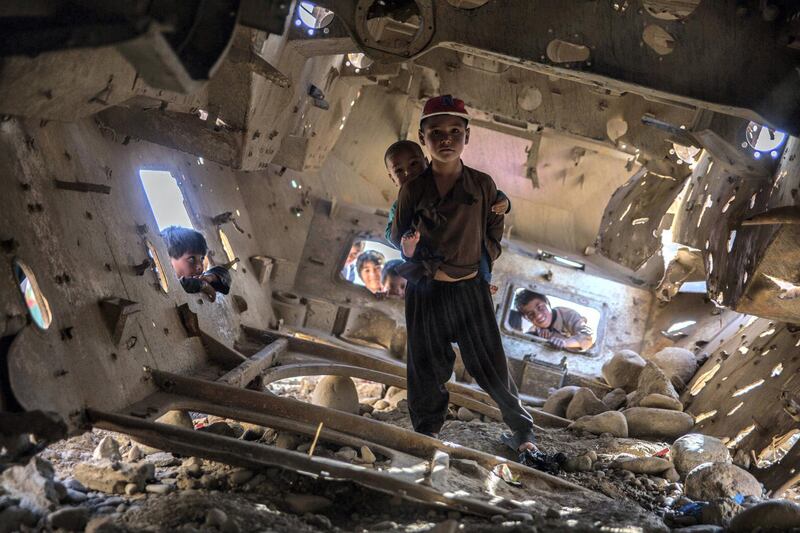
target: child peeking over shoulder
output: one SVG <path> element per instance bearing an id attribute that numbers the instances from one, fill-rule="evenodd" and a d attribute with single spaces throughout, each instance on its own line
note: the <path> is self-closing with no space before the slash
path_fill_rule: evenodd
<path id="1" fill-rule="evenodd" d="M 414 179 L 427 169 L 428 162 L 419 144 L 409 140 L 400 140 L 389 146 L 384 155 L 384 161 L 390 178 L 397 186 L 402 187 L 408 182 Z M 498 287 L 491 284 L 491 268 L 488 253 L 484 247 L 481 259 L 479 273 L 489 284 L 492 294 L 497 293 Z M 511 208 L 510 200 L 503 192 L 498 190 L 496 200 L 492 207 L 492 212 L 499 215 L 509 214 Z M 405 257 L 413 257 L 419 237 L 418 233 L 403 238 L 402 245 L 402 250 Z M 392 224 L 396 213 L 397 205 L 395 200 L 390 209 L 385 235 L 387 241 L 391 243 L 390 237 Z"/>
<path id="2" fill-rule="evenodd" d="M 186 293 L 204 293 L 210 301 L 215 301 L 217 292 L 227 295 L 230 289 L 231 279 L 229 270 L 222 266 L 216 266 L 204 271 L 204 261 L 208 249 L 206 241 L 202 234 L 196 230 L 177 226 L 170 226 L 162 230 L 161 234 L 166 243 L 171 263 Z"/>

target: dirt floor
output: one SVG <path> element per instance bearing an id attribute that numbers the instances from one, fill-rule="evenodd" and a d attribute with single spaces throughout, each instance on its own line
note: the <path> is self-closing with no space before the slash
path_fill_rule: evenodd
<path id="1" fill-rule="evenodd" d="M 596 459 L 588 471 L 561 473 L 562 477 L 591 491 L 544 491 L 535 487 L 513 486 L 475 463 L 451 461 L 448 476 L 442 483 L 449 491 L 460 491 L 488 501 L 503 500 L 503 506 L 514 511 L 512 515 L 489 517 L 468 516 L 409 502 L 394 495 L 368 489 L 348 481 L 326 480 L 276 468 L 255 472 L 207 461 L 180 457 L 139 446 L 124 436 L 97 430 L 50 446 L 39 455 L 53 464 L 56 476 L 70 491 L 61 504 L 88 509 L 89 531 L 283 531 L 290 532 L 323 531 L 448 531 L 668 531 L 670 526 L 691 525 L 693 520 L 676 516 L 675 509 L 685 503 L 681 483 L 610 468 L 610 461 L 620 454 L 650 456 L 666 447 L 664 443 L 596 436 L 564 430 L 545 430 L 539 433 L 539 445 L 546 453 L 559 451 L 571 457 L 589 454 Z M 142 492 L 131 488 L 118 495 L 85 488 L 74 479 L 79 464 L 97 462 L 92 453 L 108 434 L 116 440 L 123 461 L 136 464 L 153 463 L 155 473 Z M 440 439 L 513 459 L 510 452 L 497 441 L 503 425 L 478 418 L 467 422 L 457 418 L 455 410 L 440 434 Z M 382 389 L 362 381 L 359 386 L 365 416 L 409 429 L 410 423 L 405 400 L 393 407 L 380 404 Z M 277 435 L 271 429 L 259 432 L 229 420 L 204 418 L 202 414 L 194 413 L 195 424 L 212 424 L 236 436 L 275 445 Z M 272 392 L 307 400 L 316 380 L 302 379 L 271 385 Z M 323 442 L 318 445 L 314 455 L 358 461 L 352 452 Z M 309 441 L 295 438 L 289 446 L 305 450 Z M 388 467 L 379 456 L 372 468 Z M 38 526 L 46 525 L 49 519 L 41 518 Z"/>

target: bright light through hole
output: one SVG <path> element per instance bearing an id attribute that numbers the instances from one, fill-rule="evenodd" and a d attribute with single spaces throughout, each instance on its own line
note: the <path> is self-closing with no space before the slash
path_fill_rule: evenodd
<path id="1" fill-rule="evenodd" d="M 149 203 L 160 231 L 169 226 L 173 225 L 190 228 L 192 224 L 184 202 L 184 198 L 175 178 L 167 171 L 140 170 L 139 174 Z"/>
<path id="2" fill-rule="evenodd" d="M 313 2 L 305 1 L 301 1 L 298 7 L 298 15 L 300 22 L 310 29 L 309 35 L 313 35 L 313 29 L 323 29 L 330 24 L 334 17 L 334 13 L 330 10 L 317 6 Z"/>
<path id="3" fill-rule="evenodd" d="M 782 145 L 786 138 L 786 134 L 777 130 L 774 130 L 751 121 L 748 125 L 745 132 L 747 142 L 752 148 L 758 152 L 767 152 L 775 150 Z"/>
<path id="4" fill-rule="evenodd" d="M 683 329 L 696 323 L 696 321 L 692 320 L 685 321 L 679 322 L 673 324 L 668 328 L 667 332 L 672 333 Z"/>

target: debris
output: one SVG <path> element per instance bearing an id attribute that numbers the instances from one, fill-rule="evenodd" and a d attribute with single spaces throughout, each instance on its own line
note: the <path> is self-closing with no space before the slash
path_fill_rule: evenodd
<path id="1" fill-rule="evenodd" d="M 730 453 L 727 447 L 717 438 L 696 433 L 685 435 L 674 442 L 671 448 L 671 454 L 676 469 L 681 476 L 685 476 L 693 469 L 701 464 L 709 462 L 716 463 L 731 463 Z"/>
<path id="2" fill-rule="evenodd" d="M 105 435 L 93 452 L 93 458 L 97 460 L 101 460 L 105 459 L 113 461 L 117 461 L 121 460 L 121 457 L 119 443 L 112 437 L 109 435 Z"/>
<path id="3" fill-rule="evenodd" d="M 618 411 L 608 411 L 596 415 L 584 416 L 572 423 L 569 427 L 573 429 L 580 429 L 598 435 L 605 433 L 610 433 L 613 437 L 624 438 L 628 437 L 628 424 L 625 415 Z"/>
<path id="4" fill-rule="evenodd" d="M 730 498 L 736 495 L 762 497 L 762 487 L 755 477 L 735 465 L 727 463 L 705 463 L 695 468 L 686 475 L 685 486 L 686 496 L 695 500 L 709 501 L 715 498 Z"/>
<path id="5" fill-rule="evenodd" d="M 637 387 L 640 373 L 646 365 L 646 361 L 636 353 L 630 350 L 621 350 L 603 365 L 602 370 L 602 374 L 606 381 L 614 388 L 621 388 L 628 392 L 632 391 Z"/>
<path id="6" fill-rule="evenodd" d="M 637 389 L 628 402 L 628 406 L 632 407 L 639 406 L 646 407 L 663 408 L 682 411 L 683 407 L 679 400 L 679 397 L 669 378 L 653 361 L 647 361 L 645 368 L 641 371 L 637 387 Z M 642 402 L 646 397 L 651 405 L 642 405 Z"/>
<path id="7" fill-rule="evenodd" d="M 358 395 L 353 380 L 346 376 L 325 376 L 318 383 L 314 389 L 311 399 L 311 403 L 315 405 L 331 408 L 350 413 L 359 414 L 359 404 Z"/>
<path id="8" fill-rule="evenodd" d="M 341 447 L 336 453 L 335 451 L 335 456 L 341 459 L 348 461 L 352 461 L 357 457 L 358 453 L 356 450 L 350 447 Z"/>
<path id="9" fill-rule="evenodd" d="M 793 528 L 800 528 L 800 505 L 789 500 L 781 499 L 779 500 L 769 500 L 750 507 L 734 517 L 729 524 L 729 532 L 734 533 L 747 533 L 760 529 L 766 531 L 787 531 Z"/>
<path id="10" fill-rule="evenodd" d="M 83 531 L 89 519 L 89 510 L 84 507 L 63 507 L 49 514 L 47 518 L 48 524 L 54 529 L 63 529 L 69 531 Z"/>
<path id="11" fill-rule="evenodd" d="M 637 474 L 660 474 L 673 467 L 672 463 L 666 459 L 655 457 L 636 457 L 632 458 L 619 458 L 611 463 L 611 468 L 619 468 L 633 472 Z"/>
<path id="12" fill-rule="evenodd" d="M 574 395 L 567 408 L 565 416 L 569 419 L 574 420 L 587 415 L 595 415 L 603 412 L 608 411 L 608 407 L 596 397 L 594 393 L 589 388 L 580 388 Z"/>
<path id="13" fill-rule="evenodd" d="M 362 462 L 370 464 L 374 463 L 377 459 L 374 454 L 368 446 L 362 446 L 360 450 L 361 458 L 360 458 Z"/>
<path id="14" fill-rule="evenodd" d="M 7 495 L 20 499 L 19 506 L 38 513 L 42 513 L 53 508 L 59 501 L 59 496 L 55 486 L 54 477 L 54 471 L 52 465 L 47 461 L 35 456 L 29 460 L 26 466 L 13 466 L 3 471 L 0 477 L 0 485 Z"/>
<path id="15" fill-rule="evenodd" d="M 566 386 L 557 390 L 550 395 L 542 408 L 544 412 L 562 417 L 566 417 L 566 411 L 576 391 L 581 388 L 577 386 Z"/>
<path id="16" fill-rule="evenodd" d="M 683 412 L 645 407 L 634 407 L 626 409 L 622 412 L 627 420 L 629 436 L 640 438 L 650 437 L 655 438 L 673 439 L 688 433 L 694 425 L 693 417 Z"/>
<path id="17" fill-rule="evenodd" d="M 73 473 L 74 477 L 89 489 L 109 493 L 123 493 L 129 483 L 135 484 L 139 492 L 143 491 L 147 480 L 153 478 L 155 474 L 155 466 L 151 463 L 132 464 L 128 463 L 112 463 L 108 461 L 103 461 L 99 463 L 81 463 L 76 466 Z"/>

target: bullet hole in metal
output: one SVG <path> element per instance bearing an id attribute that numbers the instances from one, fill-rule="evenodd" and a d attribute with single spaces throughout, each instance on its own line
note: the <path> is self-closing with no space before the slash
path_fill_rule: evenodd
<path id="1" fill-rule="evenodd" d="M 126 348 L 129 350 L 133 349 L 136 345 L 139 339 L 135 336 L 131 336 L 127 339 L 126 344 Z"/>

